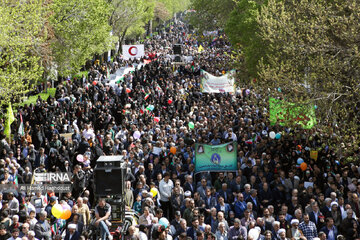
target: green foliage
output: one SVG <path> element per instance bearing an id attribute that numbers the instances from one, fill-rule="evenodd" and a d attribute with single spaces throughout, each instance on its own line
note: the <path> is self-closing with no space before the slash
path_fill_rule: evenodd
<path id="1" fill-rule="evenodd" d="M 61 75 L 68 75 L 72 73 L 76 73 L 81 67 L 89 59 L 95 54 L 100 54 L 106 51 L 113 46 L 115 39 L 110 36 L 111 28 L 108 23 L 111 11 L 111 7 L 106 0 L 54 0 L 50 6 L 51 15 L 49 20 L 54 31 L 55 38 L 52 43 L 52 49 L 55 61 Z"/>
<path id="2" fill-rule="evenodd" d="M 42 68 L 39 64 L 39 57 L 34 54 L 34 49 L 44 40 L 39 35 L 43 23 L 42 19 L 43 15 L 42 5 L 42 1 L 27 1 L 23 2 L 7 0 L 3 0 L 0 4 L 0 104 L 6 104 L 13 99 L 27 92 L 37 81 L 41 76 L 42 72 Z"/>
<path id="3" fill-rule="evenodd" d="M 241 49 L 241 55 L 243 58 L 243 62 L 240 63 L 245 65 L 246 72 L 249 74 L 242 80 L 247 81 L 249 77 L 257 77 L 257 65 L 259 61 L 263 55 L 265 45 L 263 43 L 261 38 L 257 35 L 258 27 L 258 23 L 256 20 L 260 13 L 260 9 L 262 5 L 266 4 L 266 2 L 262 2 L 251 0 L 240 0 L 236 2 L 236 6 L 230 14 L 227 20 L 225 27 L 225 31 L 230 41 L 235 49 Z M 244 76 L 244 72 L 242 72 L 242 76 Z"/>
<path id="4" fill-rule="evenodd" d="M 139 36 L 145 32 L 144 28 L 146 23 L 154 17 L 154 12 L 155 2 L 152 0 L 112 0 L 113 9 L 110 17 L 109 22 L 112 27 L 115 36 L 119 36 L 118 37 L 121 42 L 125 37 L 134 37 Z"/>
<path id="5" fill-rule="evenodd" d="M 170 15 L 168 19 L 169 19 L 176 13 L 184 11 L 190 6 L 190 0 L 185 0 L 181 1 L 175 0 L 156 0 L 157 4 L 160 3 L 164 6 L 169 13 Z M 165 20 L 167 20 L 166 18 Z"/>
<path id="6" fill-rule="evenodd" d="M 359 14 L 360 8 L 356 0 L 343 1 L 335 0 L 330 2 L 323 0 L 293 0 L 285 1 L 269 0 L 269 4 L 263 6 L 257 20 L 259 27 L 258 33 L 265 45 L 264 51 L 266 60 L 261 60 L 258 66 L 259 78 L 256 85 L 257 89 L 263 93 L 284 98 L 289 101 L 301 103 L 312 103 L 318 106 L 317 116 L 323 126 L 329 125 L 333 128 L 333 132 L 339 136 L 351 136 L 358 140 L 359 129 L 358 124 L 359 120 L 360 92 L 360 57 L 358 44 L 360 36 Z M 276 91 L 279 86 L 281 86 L 282 92 Z M 349 137 L 349 141 L 355 141 Z"/>
<path id="7" fill-rule="evenodd" d="M 235 1 L 231 0 L 191 0 L 191 5 L 189 6 L 197 12 L 190 15 L 190 23 L 198 28 L 199 32 L 207 30 L 213 30 L 217 28 L 223 28 L 226 24 L 229 17 L 229 13 L 235 9 L 236 5 Z"/>

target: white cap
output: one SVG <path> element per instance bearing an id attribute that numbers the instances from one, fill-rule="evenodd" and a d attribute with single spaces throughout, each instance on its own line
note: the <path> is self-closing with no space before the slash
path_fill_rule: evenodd
<path id="1" fill-rule="evenodd" d="M 249 230 L 248 237 L 251 237 L 253 239 L 258 239 L 260 234 L 260 231 L 258 227 L 256 227 L 254 228 Z"/>
<path id="2" fill-rule="evenodd" d="M 70 229 L 76 229 L 76 224 L 69 224 L 68 227 Z"/>
<path id="3" fill-rule="evenodd" d="M 189 190 L 184 193 L 185 197 L 190 197 L 191 196 L 191 192 Z"/>
<path id="4" fill-rule="evenodd" d="M 299 220 L 297 219 L 292 219 L 291 221 L 291 225 L 294 224 L 299 224 Z"/>

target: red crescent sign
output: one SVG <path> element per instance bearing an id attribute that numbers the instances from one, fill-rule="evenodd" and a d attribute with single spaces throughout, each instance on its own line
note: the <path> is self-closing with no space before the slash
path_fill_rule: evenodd
<path id="1" fill-rule="evenodd" d="M 131 46 L 128 51 L 131 56 L 136 56 L 138 52 L 138 50 L 136 46 Z"/>

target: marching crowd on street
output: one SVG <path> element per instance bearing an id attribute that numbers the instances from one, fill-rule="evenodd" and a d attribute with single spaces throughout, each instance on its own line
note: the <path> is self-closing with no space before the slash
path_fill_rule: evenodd
<path id="1" fill-rule="evenodd" d="M 111 223 L 111 206 L 103 199 L 97 199 L 94 192 L 93 170 L 99 156 L 122 155 L 127 165 L 125 200 L 127 210 L 136 212 L 139 216 L 138 225 L 130 226 L 124 239 L 199 240 L 206 239 L 229 240 L 239 239 L 294 240 L 313 240 L 360 239 L 359 219 L 360 215 L 360 167 L 354 163 L 343 164 L 343 159 L 321 140 L 323 133 L 314 128 L 310 130 L 271 126 L 268 119 L 267 96 L 261 96 L 243 86 L 234 94 L 225 93 L 209 94 L 200 92 L 200 68 L 216 76 L 221 76 L 231 70 L 231 47 L 223 33 L 218 31 L 210 37 L 197 36 L 186 23 L 176 20 L 150 39 L 144 39 L 146 58 L 138 60 L 125 60 L 118 56 L 110 63 L 94 63 L 87 76 L 80 79 L 72 79 L 58 85 L 55 96 L 44 100 L 39 98 L 35 104 L 19 108 L 12 129 L 13 138 L 9 141 L 3 134 L 0 146 L 0 184 L 31 184 L 34 172 L 72 172 L 73 191 L 62 194 L 38 192 L 32 193 L 5 191 L 0 195 L 0 239 L 64 239 L 68 240 L 89 239 L 89 230 L 93 226 L 99 228 L 101 240 L 114 239 L 109 230 Z M 217 145 L 233 141 L 237 142 L 238 170 L 233 172 L 195 172 L 194 143 Z M 131 67 L 144 62 L 148 63 L 126 75 L 114 88 L 106 84 L 107 69 L 114 73 L 121 67 Z M 186 65 L 173 65 L 172 48 L 173 44 L 182 44 L 183 55 L 193 57 Z M 55 218 L 51 210 L 53 205 L 57 203 L 70 206 L 72 216 L 66 221 Z M 269 131 L 283 132 L 281 139 L 270 139 Z M 307 169 L 303 171 L 296 165 L 299 158 L 307 163 Z M 19 135 L 20 113 L 24 123 L 25 135 Z M 310 149 L 319 149 L 317 160 L 310 159 Z M 71 139 L 65 138 L 63 134 L 71 134 Z M 170 152 L 170 147 L 176 147 L 176 152 Z M 5 120 L 1 120 L 1 127 L 3 131 Z M 200 42 L 203 50 L 199 51 Z"/>

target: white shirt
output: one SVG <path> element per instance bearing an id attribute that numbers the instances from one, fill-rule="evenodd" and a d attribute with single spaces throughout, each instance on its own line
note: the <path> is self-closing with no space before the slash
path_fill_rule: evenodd
<path id="1" fill-rule="evenodd" d="M 89 140 L 91 137 L 92 139 L 95 138 L 95 133 L 94 135 L 93 129 L 89 129 L 87 130 L 85 129 L 82 133 L 83 137 L 87 140 Z"/>
<path id="2" fill-rule="evenodd" d="M 174 186 L 173 182 L 169 178 L 168 182 L 165 182 L 164 179 L 162 179 L 159 184 L 159 189 L 161 194 L 160 197 L 161 198 L 160 200 L 165 202 L 169 201 L 169 199 L 171 196 L 172 190 Z"/>

